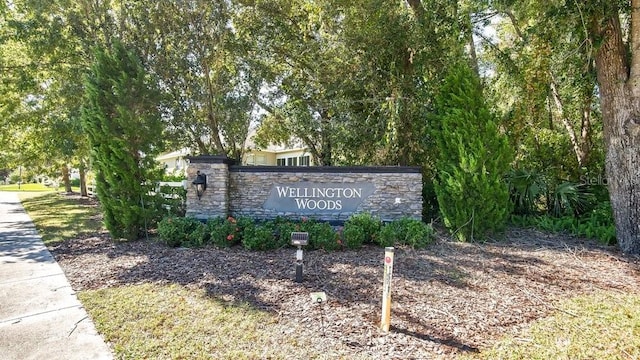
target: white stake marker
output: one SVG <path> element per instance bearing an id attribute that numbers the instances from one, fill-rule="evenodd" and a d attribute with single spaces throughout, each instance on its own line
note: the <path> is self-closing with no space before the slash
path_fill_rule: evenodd
<path id="1" fill-rule="evenodd" d="M 383 331 L 388 332 L 390 327 L 391 303 L 391 283 L 393 267 L 394 253 L 394 247 L 386 247 L 385 250 L 384 265 L 383 288 L 382 314 L 381 327 Z"/>

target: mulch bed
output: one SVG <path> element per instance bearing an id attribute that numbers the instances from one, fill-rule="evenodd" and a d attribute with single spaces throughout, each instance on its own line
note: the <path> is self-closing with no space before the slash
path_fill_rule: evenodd
<path id="1" fill-rule="evenodd" d="M 267 252 L 252 252 L 237 248 L 225 249 L 207 248 L 197 249 L 169 248 L 153 241 L 113 242 L 106 233 L 65 242 L 51 249 L 75 289 L 83 290 L 150 282 L 173 283 L 204 290 L 210 296 L 230 302 L 244 302 L 277 315 L 283 332 L 273 337 L 296 336 L 308 340 L 308 351 L 324 354 L 329 358 L 399 359 L 450 358 L 457 354 L 473 353 L 489 347 L 502 336 L 522 330 L 533 321 L 554 313 L 559 300 L 600 290 L 640 293 L 640 258 L 622 256 L 615 248 L 599 246 L 592 241 L 531 230 L 510 229 L 501 242 L 481 244 L 457 243 L 443 236 L 425 250 L 416 251 L 408 248 L 396 248 L 392 290 L 392 330 L 386 335 L 379 330 L 384 250 L 376 247 L 366 247 L 358 251 L 305 251 L 304 282 L 295 283 L 295 250 L 290 248 Z M 329 300 L 321 305 L 312 302 L 309 294 L 316 291 L 325 291 Z M 303 356 L 303 352 L 291 357 Z"/>

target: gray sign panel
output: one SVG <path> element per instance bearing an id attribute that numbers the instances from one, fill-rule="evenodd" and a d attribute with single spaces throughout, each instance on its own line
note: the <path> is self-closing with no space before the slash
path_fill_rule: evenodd
<path id="1" fill-rule="evenodd" d="M 326 183 L 297 182 L 286 184 L 273 184 L 269 195 L 263 206 L 264 209 L 275 210 L 279 212 L 290 212 L 302 214 L 350 213 L 355 212 L 359 205 L 375 191 L 375 187 L 373 183 Z"/>

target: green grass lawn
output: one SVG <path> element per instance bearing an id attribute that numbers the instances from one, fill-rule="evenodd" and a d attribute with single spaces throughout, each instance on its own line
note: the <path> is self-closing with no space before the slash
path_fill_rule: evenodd
<path id="1" fill-rule="evenodd" d="M 86 199 L 81 200 L 76 198 L 71 198 L 52 192 L 36 194 L 36 193 L 21 194 L 20 197 L 24 207 L 34 222 L 46 245 L 51 245 L 69 239 L 80 236 L 97 232 L 102 229 L 102 224 L 98 208 Z"/>
<path id="2" fill-rule="evenodd" d="M 530 329 L 516 336 L 506 338 L 490 350 L 482 353 L 479 357 L 485 359 L 611 359 L 640 359 L 640 297 L 636 294 L 624 294 L 609 292 L 602 292 L 565 301 L 560 305 L 561 311 L 550 317 L 534 322 Z"/>
<path id="3" fill-rule="evenodd" d="M 136 285 L 81 292 L 78 296 L 92 317 L 98 330 L 114 347 L 116 358 L 124 359 L 284 359 L 288 355 L 295 353 L 295 346 L 299 346 L 294 338 L 283 338 L 275 315 L 257 310 L 249 306 L 223 303 L 207 296 L 203 292 L 187 289 L 178 285 L 147 284 Z"/>
<path id="4" fill-rule="evenodd" d="M 14 184 L 4 185 L 0 185 L 0 191 L 24 192 L 51 192 L 55 191 L 55 188 L 45 186 L 41 184 L 37 183 L 28 183 L 20 185 Z"/>

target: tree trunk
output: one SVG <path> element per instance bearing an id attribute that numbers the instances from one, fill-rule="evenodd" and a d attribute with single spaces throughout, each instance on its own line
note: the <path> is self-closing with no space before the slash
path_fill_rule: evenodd
<path id="1" fill-rule="evenodd" d="M 586 147 L 584 143 L 585 134 L 583 133 L 589 129 L 582 126 L 583 135 L 579 138 L 571 120 L 566 115 L 564 109 L 564 104 L 560 96 L 553 74 L 550 74 L 551 81 L 550 84 L 551 96 L 553 99 L 561 121 L 566 130 L 572 145 L 579 167 L 584 166 L 587 156 Z M 583 123 L 584 125 L 584 118 Z"/>
<path id="2" fill-rule="evenodd" d="M 69 169 L 68 167 L 65 163 L 61 168 L 64 186 L 67 193 L 71 193 L 72 191 L 69 174 Z"/>
<path id="3" fill-rule="evenodd" d="M 208 125 L 211 132 L 211 136 L 216 148 L 217 153 L 221 155 L 227 155 L 225 147 L 221 140 L 220 133 L 220 128 L 219 123 L 217 119 L 217 114 L 215 114 L 214 103 L 214 93 L 215 89 L 210 76 L 210 70 L 206 60 L 203 63 L 205 78 L 207 86 L 207 96 L 206 100 Z"/>
<path id="4" fill-rule="evenodd" d="M 467 28 L 463 30 L 467 38 L 467 42 L 469 53 L 470 59 L 470 63 L 472 68 L 478 77 L 482 78 L 480 73 L 480 69 L 478 61 L 477 53 L 473 35 L 474 35 L 474 26 L 471 20 L 470 12 L 467 10 L 464 16 L 465 25 Z"/>
<path id="5" fill-rule="evenodd" d="M 606 155 L 605 161 L 610 198 L 616 226 L 617 240 L 622 251 L 629 254 L 640 254 L 640 152 L 639 125 L 640 115 L 639 100 L 634 96 L 640 88 L 640 73 L 633 71 L 628 64 L 618 13 L 609 17 L 602 28 L 596 28 L 591 32 L 595 37 L 602 36 L 602 41 L 596 55 L 596 64 L 602 110 Z M 632 36 L 633 43 L 631 49 L 636 50 L 640 41 L 640 36 Z M 632 64 L 640 60 L 640 53 L 634 50 Z M 631 26 L 640 26 L 637 22 Z M 639 5 L 633 0 L 634 6 Z M 633 20 L 639 20 L 636 16 Z"/>
<path id="6" fill-rule="evenodd" d="M 82 197 L 87 197 L 88 195 L 86 183 L 86 170 L 85 165 L 83 161 L 81 161 L 79 166 L 80 188 L 80 192 Z"/>
<path id="7" fill-rule="evenodd" d="M 322 140 L 321 149 L 320 166 L 333 166 L 333 149 L 331 135 L 332 129 L 331 118 L 326 110 L 322 110 L 321 115 L 322 117 L 320 121 L 321 125 L 321 136 Z"/>

